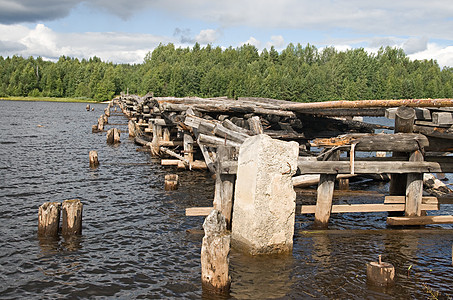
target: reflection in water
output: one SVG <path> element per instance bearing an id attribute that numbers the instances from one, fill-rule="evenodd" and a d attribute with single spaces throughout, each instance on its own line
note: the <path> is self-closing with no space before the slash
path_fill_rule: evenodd
<path id="1" fill-rule="evenodd" d="M 55 237 L 51 236 L 38 236 L 39 246 L 40 246 L 41 254 L 44 256 L 53 255 L 58 253 L 60 248 L 60 236 Z"/>
<path id="2" fill-rule="evenodd" d="M 292 275 L 292 271 L 294 267 L 294 260 L 292 255 L 258 256 L 251 256 L 236 252 L 233 249 L 230 255 L 230 272 L 233 279 L 232 284 L 232 291 L 231 296 L 238 299 L 267 299 L 280 298 L 289 294 L 292 288 L 293 282 Z"/>

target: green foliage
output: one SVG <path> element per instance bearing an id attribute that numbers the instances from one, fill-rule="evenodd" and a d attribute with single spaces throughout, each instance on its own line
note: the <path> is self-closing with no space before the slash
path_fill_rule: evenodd
<path id="1" fill-rule="evenodd" d="M 311 101 L 368 99 L 421 98 L 453 98 L 453 69 L 449 67 L 441 69 L 435 60 L 410 60 L 401 49 L 388 47 L 382 48 L 375 54 L 368 54 L 363 48 L 347 50 L 340 52 L 331 46 L 320 50 L 309 44 L 305 46 L 289 44 L 285 49 L 279 52 L 273 47 L 260 53 L 256 47 L 252 45 L 224 49 L 207 45 L 205 48 L 196 43 L 193 48 L 177 48 L 172 44 L 160 45 L 145 56 L 142 64 L 115 64 L 104 62 L 97 57 L 79 60 L 75 58 L 61 56 L 57 62 L 45 61 L 41 58 L 13 56 L 4 58 L 0 56 L 0 96 L 61 97 L 72 97 L 94 99 L 98 101 L 109 100 L 122 92 L 134 93 L 143 95 L 151 91 L 157 96 L 190 96 L 213 97 L 226 96 L 234 98 L 243 96 L 264 97 L 304 102 Z"/>

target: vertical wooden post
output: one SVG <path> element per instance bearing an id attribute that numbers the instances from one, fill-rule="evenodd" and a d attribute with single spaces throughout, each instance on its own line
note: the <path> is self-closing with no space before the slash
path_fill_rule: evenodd
<path id="1" fill-rule="evenodd" d="M 234 187 L 236 176 L 232 174 L 221 174 L 221 165 L 223 161 L 231 160 L 232 156 L 233 148 L 231 147 L 219 146 L 216 153 L 216 171 L 215 192 L 213 204 L 214 208 L 222 213 L 226 220 L 227 228 L 231 229 L 231 223 L 233 203 Z"/>
<path id="2" fill-rule="evenodd" d="M 118 129 L 116 128 L 111 128 L 113 129 L 109 129 L 107 133 L 107 143 L 109 144 L 113 144 L 120 143 L 120 133 Z"/>
<path id="3" fill-rule="evenodd" d="M 100 116 L 98 120 L 98 125 L 97 127 L 98 131 L 103 131 L 104 129 L 104 120 L 102 116 Z"/>
<path id="4" fill-rule="evenodd" d="M 406 201 L 405 212 L 405 216 L 421 216 L 421 209 L 423 190 L 423 173 L 413 173 L 407 175 Z M 420 150 L 412 152 L 409 158 L 409 161 L 424 161 L 423 155 Z"/>
<path id="5" fill-rule="evenodd" d="M 136 136 L 135 123 L 133 120 L 129 120 L 128 125 L 129 138 L 130 137 L 134 137 Z"/>
<path id="6" fill-rule="evenodd" d="M 82 215 L 83 205 L 80 200 L 76 199 L 71 200 L 67 200 L 63 201 L 62 210 L 62 235 L 80 235 L 82 232 Z"/>
<path id="7" fill-rule="evenodd" d="M 99 164 L 98 155 L 97 151 L 91 150 L 89 153 L 89 157 L 90 167 L 92 167 L 93 168 L 98 166 Z"/>
<path id="8" fill-rule="evenodd" d="M 162 138 L 162 128 L 161 126 L 154 123 L 153 124 L 153 136 L 151 144 L 151 151 L 152 155 L 157 156 L 161 155 L 160 154 L 160 141 Z"/>
<path id="9" fill-rule="evenodd" d="M 415 111 L 413 108 L 405 107 L 398 107 L 395 118 L 395 133 L 412 133 L 414 124 L 415 116 Z M 400 196 L 405 195 L 406 188 L 407 178 L 406 174 L 391 174 L 391 178 L 389 192 L 390 195 L 396 195 Z M 397 157 L 407 158 L 407 153 L 394 152 L 392 156 Z"/>
<path id="10" fill-rule="evenodd" d="M 163 128 L 163 138 L 161 138 L 165 141 L 170 141 L 170 131 L 168 127 L 164 127 L 166 128 Z"/>
<path id="11" fill-rule="evenodd" d="M 183 142 L 184 150 L 184 158 L 188 160 L 190 164 L 193 162 L 193 139 L 190 133 L 186 132 L 184 132 Z"/>
<path id="12" fill-rule="evenodd" d="M 205 235 L 202 240 L 201 257 L 201 266 L 202 286 L 210 291 L 217 293 L 228 293 L 230 286 L 229 265 L 228 256 L 230 248 L 230 235 L 227 234 L 225 217 L 218 211 L 214 209 L 206 218 L 203 224 Z"/>
<path id="13" fill-rule="evenodd" d="M 60 210 L 61 204 L 57 202 L 46 202 L 39 207 L 38 220 L 38 236 L 57 236 L 59 231 L 60 214 Z"/>
<path id="14" fill-rule="evenodd" d="M 327 227 L 331 212 L 334 187 L 336 176 L 336 174 L 321 174 L 320 179 L 317 190 L 317 199 L 315 211 L 315 215 L 314 226 L 316 227 L 323 228 Z M 327 160 L 334 161 L 339 160 L 340 152 L 338 151 L 334 151 L 328 156 Z"/>
<path id="15" fill-rule="evenodd" d="M 177 190 L 178 186 L 178 178 L 179 176 L 175 174 L 168 174 L 166 175 L 165 176 L 165 180 L 164 189 L 167 191 L 173 190 Z"/>
<path id="16" fill-rule="evenodd" d="M 255 134 L 261 134 L 264 132 L 263 129 L 259 116 L 254 116 L 250 118 L 249 117 L 248 122 L 249 126 L 251 131 Z"/>

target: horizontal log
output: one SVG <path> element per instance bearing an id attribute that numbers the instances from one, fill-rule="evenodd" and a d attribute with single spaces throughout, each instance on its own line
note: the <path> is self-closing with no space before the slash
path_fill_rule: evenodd
<path id="1" fill-rule="evenodd" d="M 332 205 L 331 213 L 355 213 L 374 212 L 405 211 L 405 204 L 381 204 L 352 204 L 336 205 Z M 186 216 L 206 216 L 212 211 L 213 207 L 194 207 L 190 208 L 186 208 Z M 314 214 L 316 209 L 316 205 L 304 205 L 300 206 L 298 205 L 296 209 L 296 214 Z M 421 209 L 424 210 L 438 210 L 438 206 L 435 204 L 422 204 Z"/>
<path id="2" fill-rule="evenodd" d="M 311 114 L 321 116 L 334 116 L 338 117 L 357 116 L 372 116 L 376 117 L 385 115 L 385 108 L 370 108 L 350 109 L 346 109 L 339 108 L 335 109 L 305 109 L 299 113 L 307 114 Z"/>
<path id="3" fill-rule="evenodd" d="M 199 133 L 197 142 L 200 143 L 204 144 L 207 146 L 212 146 L 216 147 L 220 145 L 222 145 L 230 147 L 240 147 L 241 143 L 236 142 L 223 138 L 208 135 Z"/>
<path id="4" fill-rule="evenodd" d="M 178 163 L 181 161 L 178 159 L 162 159 L 161 161 L 161 165 L 164 166 L 178 166 Z"/>
<path id="5" fill-rule="evenodd" d="M 306 175 L 294 176 L 292 179 L 293 186 L 296 187 L 307 187 L 316 184 L 318 184 L 320 179 L 320 175 L 318 174 L 308 174 Z M 339 174 L 341 175 L 337 175 L 337 179 L 343 179 L 350 178 L 355 176 L 357 175 L 345 174 Z"/>
<path id="6" fill-rule="evenodd" d="M 384 204 L 380 203 L 378 204 L 352 204 L 336 205 L 332 205 L 331 213 L 348 213 L 371 212 L 376 212 L 399 211 L 405 211 L 405 204 Z M 310 214 L 315 213 L 316 205 L 302 205 L 300 212 L 302 214 Z M 435 204 L 422 204 L 422 210 L 438 210 L 438 206 Z"/>
<path id="7" fill-rule="evenodd" d="M 355 161 L 353 174 L 371 174 L 376 173 L 380 174 L 387 173 L 394 173 L 398 174 L 409 173 L 449 173 L 453 172 L 453 162 L 417 162 L 395 161 L 383 161 L 378 162 L 366 161 Z M 344 161 L 315 161 L 304 162 L 298 161 L 298 167 L 302 175 L 303 174 L 351 174 L 352 172 L 350 165 L 350 162 Z"/>
<path id="8" fill-rule="evenodd" d="M 449 128 L 439 127 L 432 127 L 426 126 L 414 125 L 414 132 L 420 133 L 427 136 L 445 139 L 453 139 L 453 126 Z"/>
<path id="9" fill-rule="evenodd" d="M 345 135 L 337 138 L 321 139 L 316 139 L 311 142 L 312 147 L 329 147 L 356 144 L 355 149 L 357 151 L 385 151 L 408 152 L 412 152 L 421 148 L 419 147 L 427 147 L 429 144 L 428 138 L 421 134 L 403 133 L 398 133 L 394 134 L 359 135 Z"/>
<path id="10" fill-rule="evenodd" d="M 453 222 L 453 215 L 444 215 L 440 216 L 426 216 L 404 217 L 388 217 L 387 220 L 387 224 L 393 226 L 419 225 L 442 224 L 452 224 Z"/>
<path id="11" fill-rule="evenodd" d="M 302 111 L 308 109 L 325 108 L 323 109 L 342 108 L 362 108 L 397 107 L 401 106 L 414 107 L 453 107 L 453 99 L 400 99 L 398 100 L 376 100 L 340 101 L 313 102 L 309 103 L 303 103 L 283 104 L 280 106 L 282 110 L 283 109 L 295 111 Z"/>
<path id="12" fill-rule="evenodd" d="M 406 201 L 406 197 L 404 196 L 386 196 L 384 202 L 386 204 L 404 204 Z M 422 196 L 422 203 L 425 204 L 440 204 L 440 203 L 437 197 L 428 196 L 424 196 L 423 198 Z"/>

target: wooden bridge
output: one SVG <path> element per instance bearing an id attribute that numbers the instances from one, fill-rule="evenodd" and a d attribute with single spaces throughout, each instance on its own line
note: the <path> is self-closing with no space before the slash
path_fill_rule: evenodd
<path id="1" fill-rule="evenodd" d="M 442 195 L 428 196 L 423 192 L 424 173 L 453 173 L 453 159 L 449 154 L 453 149 L 453 99 L 375 100 L 321 102 L 317 103 L 297 103 L 273 99 L 251 98 L 228 99 L 224 97 L 216 98 L 181 98 L 126 95 L 121 95 L 105 110 L 108 115 L 113 104 L 118 104 L 123 112 L 129 119 L 129 133 L 137 143 L 147 148 L 155 156 L 162 157 L 161 165 L 172 165 L 188 169 L 207 169 L 216 175 L 216 189 L 213 207 L 187 208 L 186 215 L 207 215 L 214 207 L 223 212 L 227 222 L 231 222 L 235 181 L 238 168 L 237 160 L 240 146 L 253 135 L 265 134 L 274 139 L 286 141 L 296 141 L 299 145 L 299 156 L 296 175 L 293 179 L 294 186 L 317 183 L 317 204 L 297 206 L 296 213 L 315 214 L 315 225 L 326 226 L 331 213 L 358 212 L 404 212 L 404 215 L 388 217 L 388 225 L 421 225 L 439 223 L 453 223 L 453 216 L 426 216 L 425 211 L 438 210 L 440 205 L 453 203 L 451 192 L 447 187 Z M 334 182 L 339 179 L 343 185 L 350 177 L 367 175 L 375 176 L 391 174 L 390 190 L 383 204 L 364 204 L 332 205 Z M 361 116 L 380 116 L 395 119 L 394 127 L 361 122 Z M 102 128 L 105 120 L 100 118 L 94 132 Z M 359 152 L 373 153 L 371 157 L 360 157 Z M 375 133 L 377 129 L 385 131 L 394 133 Z M 387 153 L 386 157 L 378 157 L 381 152 Z"/>

